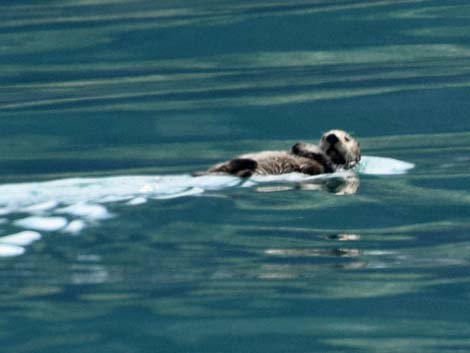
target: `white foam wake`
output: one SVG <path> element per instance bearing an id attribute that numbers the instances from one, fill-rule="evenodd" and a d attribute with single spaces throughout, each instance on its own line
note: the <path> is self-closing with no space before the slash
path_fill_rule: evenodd
<path id="1" fill-rule="evenodd" d="M 356 166 L 355 170 L 360 174 L 377 175 L 395 175 L 404 174 L 415 167 L 415 165 L 411 163 L 390 158 L 371 156 L 363 156 L 360 163 Z"/>
<path id="2" fill-rule="evenodd" d="M 65 233 L 77 234 L 87 226 L 114 216 L 108 210 L 107 205 L 111 203 L 121 203 L 128 206 L 139 206 L 151 199 L 168 199 L 189 196 L 200 195 L 206 191 L 220 190 L 237 186 L 250 187 L 261 183 L 284 182 L 289 183 L 320 179 L 339 178 L 348 173 L 339 173 L 315 176 L 294 173 L 276 176 L 256 176 L 246 180 L 230 176 L 209 176 L 193 177 L 189 175 L 169 176 L 129 176 L 90 178 L 76 178 L 42 182 L 5 184 L 0 186 L 0 218 L 0 225 L 29 230 L 0 237 L 0 256 L 16 256 L 24 253 L 24 247 L 42 236 L 35 231 L 50 232 L 60 231 Z M 365 156 L 356 171 L 361 174 L 401 174 L 413 168 L 413 164 L 387 158 Z"/>

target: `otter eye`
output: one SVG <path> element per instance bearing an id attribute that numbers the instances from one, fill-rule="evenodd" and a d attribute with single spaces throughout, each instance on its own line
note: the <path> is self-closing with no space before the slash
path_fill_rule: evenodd
<path id="1" fill-rule="evenodd" d="M 350 141 L 350 138 L 347 136 L 345 136 L 345 141 L 348 142 Z"/>

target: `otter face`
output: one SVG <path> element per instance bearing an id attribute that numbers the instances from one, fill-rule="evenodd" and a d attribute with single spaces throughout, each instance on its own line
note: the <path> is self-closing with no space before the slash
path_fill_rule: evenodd
<path id="1" fill-rule="evenodd" d="M 346 132 L 341 130 L 332 130 L 324 133 L 320 140 L 319 146 L 330 158 L 335 164 L 342 166 L 346 169 L 349 169 L 353 167 L 360 161 L 361 157 L 359 143 Z"/>

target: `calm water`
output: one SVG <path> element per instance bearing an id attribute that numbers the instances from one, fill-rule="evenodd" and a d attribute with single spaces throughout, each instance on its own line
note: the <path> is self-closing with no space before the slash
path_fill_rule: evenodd
<path id="1" fill-rule="evenodd" d="M 72 0 L 68 1 L 5 1 L 0 4 L 0 237 L 28 230 L 29 244 L 7 248 L 25 251 L 22 255 L 0 257 L 0 343 L 2 351 L 19 353 L 248 352 L 354 352 L 470 352 L 470 5 L 467 1 L 377 0 L 198 0 L 194 1 Z M 242 152 L 289 147 L 295 140 L 316 141 L 323 131 L 336 127 L 355 132 L 365 155 L 388 157 L 416 164 L 406 175 L 360 175 L 358 192 L 338 196 L 326 181 L 312 184 L 280 183 L 243 187 L 237 179 L 199 194 L 197 185 L 188 190 L 173 183 L 161 185 L 160 196 L 171 189 L 182 197 L 150 199 L 120 195 L 128 188 L 148 192 L 138 179 L 110 178 L 132 176 L 190 178 L 185 175 Z M 76 177 L 96 178 L 79 192 Z M 87 204 L 98 195 L 108 198 L 105 206 Z M 15 202 L 24 192 L 30 205 Z M 48 224 L 31 217 L 48 217 Z M 41 183 L 59 179 L 58 184 Z"/>

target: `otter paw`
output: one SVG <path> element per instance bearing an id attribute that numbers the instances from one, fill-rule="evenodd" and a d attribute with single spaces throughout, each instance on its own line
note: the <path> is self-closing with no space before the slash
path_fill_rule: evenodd
<path id="1" fill-rule="evenodd" d="M 229 163 L 229 169 L 231 174 L 236 174 L 242 171 L 252 171 L 256 170 L 258 163 L 254 160 L 246 158 L 238 158 L 231 160 Z"/>

